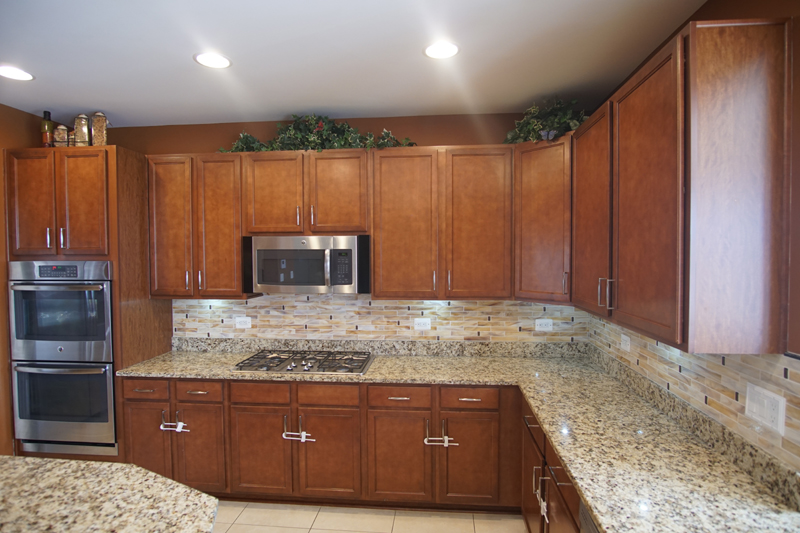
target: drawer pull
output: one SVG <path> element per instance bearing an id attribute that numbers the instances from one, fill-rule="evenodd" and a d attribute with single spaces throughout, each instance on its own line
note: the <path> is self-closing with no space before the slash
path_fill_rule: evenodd
<path id="1" fill-rule="evenodd" d="M 200 391 L 190 390 L 185 392 L 188 394 L 199 395 L 205 395 L 209 394 L 209 391 Z"/>
<path id="2" fill-rule="evenodd" d="M 399 401 L 409 401 L 412 399 L 409 397 L 388 397 L 388 400 Z"/>
<path id="3" fill-rule="evenodd" d="M 153 389 L 133 389 L 133 392 L 140 393 L 152 393 L 156 391 Z"/>
<path id="4" fill-rule="evenodd" d="M 540 426 L 536 424 L 530 424 L 527 419 L 532 417 L 525 416 L 523 417 L 527 428 L 540 428 Z"/>
<path id="5" fill-rule="evenodd" d="M 483 401 L 479 398 L 458 398 L 459 401 L 470 402 L 480 402 Z"/>

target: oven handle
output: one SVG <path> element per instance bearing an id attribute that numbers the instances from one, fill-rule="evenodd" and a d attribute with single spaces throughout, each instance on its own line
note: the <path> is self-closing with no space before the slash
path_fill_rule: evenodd
<path id="1" fill-rule="evenodd" d="M 101 285 L 28 285 L 18 284 L 10 286 L 11 290 L 20 291 L 101 291 L 105 288 Z"/>
<path id="2" fill-rule="evenodd" d="M 23 366 L 18 366 L 13 369 L 18 372 L 38 374 L 69 374 L 76 375 L 91 374 L 93 375 L 106 373 L 106 368 L 102 367 L 84 368 L 43 368 Z"/>

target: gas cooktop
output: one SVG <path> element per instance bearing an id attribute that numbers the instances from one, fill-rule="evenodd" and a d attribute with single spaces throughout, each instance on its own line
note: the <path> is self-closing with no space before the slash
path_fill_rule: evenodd
<path id="1" fill-rule="evenodd" d="M 263 350 L 236 365 L 233 372 L 251 372 L 255 371 L 297 373 L 342 373 L 363 375 L 371 364 L 372 358 L 370 352 L 331 351 L 285 351 Z"/>

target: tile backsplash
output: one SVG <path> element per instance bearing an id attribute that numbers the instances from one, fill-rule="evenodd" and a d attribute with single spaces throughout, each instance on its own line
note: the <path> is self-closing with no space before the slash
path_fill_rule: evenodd
<path id="1" fill-rule="evenodd" d="M 245 301 L 198 300 L 173 300 L 173 337 L 364 340 L 451 340 L 552 342 L 587 341 L 588 314 L 572 307 L 515 301 L 432 301 L 372 300 L 370 295 L 267 295 Z M 431 330 L 414 330 L 414 318 L 431 318 Z M 549 318 L 553 321 L 552 331 L 536 331 L 536 319 Z M 250 317 L 252 328 L 235 328 L 235 317 Z"/>

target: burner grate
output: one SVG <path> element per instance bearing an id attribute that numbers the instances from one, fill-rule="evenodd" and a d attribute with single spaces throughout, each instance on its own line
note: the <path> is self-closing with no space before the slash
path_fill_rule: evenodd
<path id="1" fill-rule="evenodd" d="M 250 372 L 254 371 L 271 372 L 302 373 L 342 373 L 363 375 L 372 362 L 372 355 L 368 352 L 336 351 L 287 351 L 263 350 L 236 365 L 234 372 Z"/>

